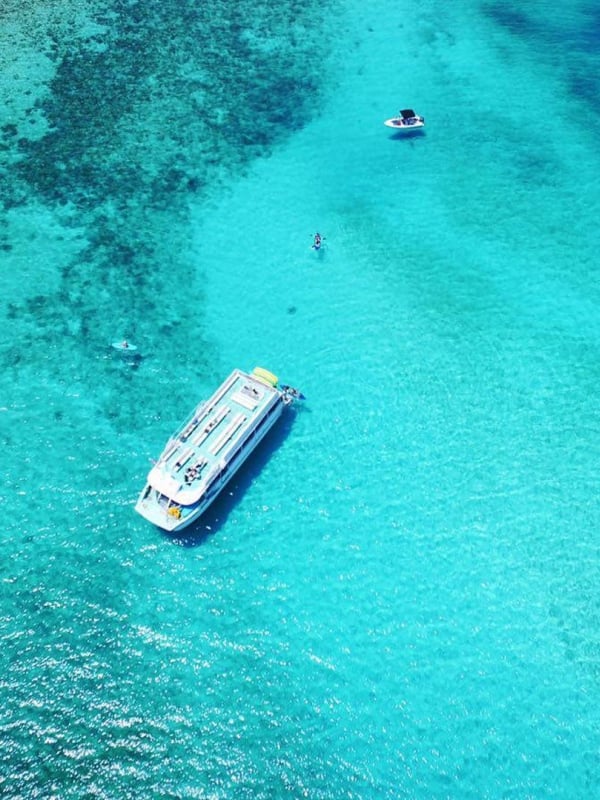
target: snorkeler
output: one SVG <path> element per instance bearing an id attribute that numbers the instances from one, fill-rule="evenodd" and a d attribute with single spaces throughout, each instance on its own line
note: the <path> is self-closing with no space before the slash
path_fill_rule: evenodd
<path id="1" fill-rule="evenodd" d="M 320 233 L 316 232 L 314 235 L 314 241 L 312 247 L 313 249 L 318 250 L 321 248 L 322 244 L 325 240 L 325 237 L 322 237 Z"/>

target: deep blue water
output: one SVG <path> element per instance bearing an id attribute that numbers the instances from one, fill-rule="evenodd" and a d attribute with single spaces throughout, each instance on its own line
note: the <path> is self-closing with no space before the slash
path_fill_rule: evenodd
<path id="1" fill-rule="evenodd" d="M 566 10 L 547 3 L 377 3 L 107 2 L 9 3 L 0 11 L 2 132 L 0 494 L 5 511 L 1 558 L 0 790 L 5 798 L 496 798 L 593 798 L 600 787 L 598 495 L 600 339 L 598 266 L 600 195 L 598 4 L 576 3 Z M 132 508 L 150 464 L 178 422 L 234 368 L 260 364 L 303 390 L 309 399 L 281 422 L 194 530 L 172 539 L 137 518 Z M 425 134 L 402 138 L 381 123 L 407 105 L 426 116 Z M 141 358 L 125 361 L 109 345 L 125 336 L 137 344 Z M 316 229 L 327 237 L 319 255 L 309 248 Z"/>

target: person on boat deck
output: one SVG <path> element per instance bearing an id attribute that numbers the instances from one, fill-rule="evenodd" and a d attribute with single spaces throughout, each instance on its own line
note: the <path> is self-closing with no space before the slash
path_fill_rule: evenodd
<path id="1" fill-rule="evenodd" d="M 129 345 L 127 341 L 128 340 L 123 340 L 121 347 L 124 349 L 128 349 Z"/>

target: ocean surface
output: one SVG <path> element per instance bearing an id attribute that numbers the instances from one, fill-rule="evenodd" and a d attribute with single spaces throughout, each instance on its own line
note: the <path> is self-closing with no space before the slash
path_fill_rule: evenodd
<path id="1" fill-rule="evenodd" d="M 600 409 L 600 3 L 360 0 L 4 0 L 0 9 L 0 495 L 3 511 L 0 559 L 0 797 L 18 799 L 411 800 L 589 800 L 600 796 Z M 171 538 L 148 524 L 132 510 L 151 463 L 179 422 L 234 369 L 268 368 L 305 393 L 194 529 Z M 425 132 L 404 137 L 381 124 L 407 105 L 426 117 Z M 110 344 L 126 337 L 138 346 L 137 358 L 123 358 Z M 316 230 L 326 237 L 320 253 L 310 248 Z"/>

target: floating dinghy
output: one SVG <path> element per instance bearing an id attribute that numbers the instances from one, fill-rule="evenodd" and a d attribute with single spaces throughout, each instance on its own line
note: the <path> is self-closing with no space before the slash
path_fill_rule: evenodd
<path id="1" fill-rule="evenodd" d="M 117 350 L 126 353 L 134 353 L 137 351 L 137 347 L 126 340 L 123 340 L 119 342 L 113 342 L 112 347 Z"/>

